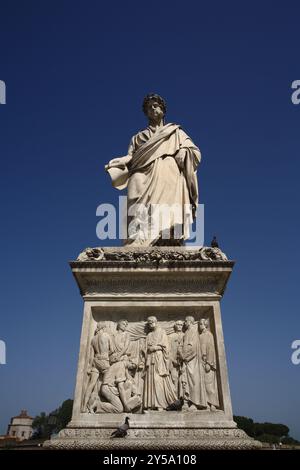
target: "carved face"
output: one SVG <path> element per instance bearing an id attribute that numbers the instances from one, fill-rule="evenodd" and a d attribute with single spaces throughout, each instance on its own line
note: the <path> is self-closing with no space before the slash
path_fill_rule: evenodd
<path id="1" fill-rule="evenodd" d="M 133 373 L 134 373 L 137 367 L 137 365 L 133 362 L 131 360 L 127 360 L 126 362 L 125 360 L 125 365 L 130 372 Z"/>
<path id="2" fill-rule="evenodd" d="M 189 329 L 193 323 L 193 319 L 190 317 L 188 317 L 186 318 L 184 323 L 186 328 Z"/>
<path id="3" fill-rule="evenodd" d="M 107 327 L 106 326 L 104 322 L 98 322 L 97 325 L 95 332 L 95 334 L 102 330 L 103 330 Z"/>
<path id="4" fill-rule="evenodd" d="M 123 320 L 125 321 L 120 321 L 117 326 L 117 329 L 123 331 L 125 331 L 127 327 L 127 321 Z"/>
<path id="5" fill-rule="evenodd" d="M 201 319 L 199 322 L 199 327 L 200 331 L 205 331 L 207 328 L 205 319 Z"/>
<path id="6" fill-rule="evenodd" d="M 150 330 L 154 330 L 156 328 L 157 324 L 157 320 L 154 318 L 149 318 L 147 321 L 148 326 Z"/>
<path id="7" fill-rule="evenodd" d="M 181 332 L 183 328 L 183 322 L 179 321 L 177 322 L 176 322 L 174 327 L 176 332 Z"/>
<path id="8" fill-rule="evenodd" d="M 160 121 L 164 115 L 164 114 L 163 110 L 158 102 L 154 100 L 150 100 L 147 105 L 146 112 L 147 116 L 149 120 L 158 121 Z"/>

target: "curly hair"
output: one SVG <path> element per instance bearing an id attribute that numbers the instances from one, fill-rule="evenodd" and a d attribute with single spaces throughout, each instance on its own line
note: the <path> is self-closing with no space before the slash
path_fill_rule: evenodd
<path id="1" fill-rule="evenodd" d="M 166 101 L 159 95 L 154 93 L 149 93 L 151 94 L 146 95 L 143 101 L 143 103 L 142 108 L 145 115 L 147 114 L 147 106 L 150 101 L 154 100 L 158 102 L 162 109 L 164 113 L 165 116 L 167 109 Z"/>

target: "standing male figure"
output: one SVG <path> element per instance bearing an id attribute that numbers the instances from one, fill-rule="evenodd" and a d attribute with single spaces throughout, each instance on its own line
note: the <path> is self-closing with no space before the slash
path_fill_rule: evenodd
<path id="1" fill-rule="evenodd" d="M 85 392 L 82 409 L 85 411 L 87 410 L 92 412 L 93 410 L 88 408 L 88 404 L 91 397 L 95 388 L 97 388 L 97 383 L 100 377 L 108 370 L 110 366 L 109 359 L 109 354 L 112 349 L 112 341 L 110 335 L 106 331 L 106 326 L 105 322 L 98 322 L 97 325 L 94 336 L 91 342 L 90 354 L 89 361 L 88 372 L 89 379 L 87 388 Z"/>
<path id="2" fill-rule="evenodd" d="M 128 324 L 128 320 L 122 319 L 117 322 L 117 330 L 113 338 L 113 350 L 110 356 L 110 363 L 117 362 L 121 360 L 127 360 L 127 356 L 129 355 L 130 337 L 129 333 L 126 331 Z"/>
<path id="3" fill-rule="evenodd" d="M 147 324 L 150 331 L 146 338 L 146 343 L 145 347 L 146 351 L 145 372 L 143 403 L 145 411 L 149 409 L 160 411 L 165 409 L 177 399 L 174 386 L 169 374 L 169 345 L 166 332 L 158 325 L 157 317 L 151 315 L 147 320 Z"/>
<path id="4" fill-rule="evenodd" d="M 182 346 L 183 338 L 184 334 L 182 330 L 184 323 L 182 320 L 177 320 L 174 325 L 174 333 L 172 333 L 168 336 L 170 344 L 170 372 L 177 396 L 178 399 L 182 396 L 179 377 L 180 374 L 181 362 L 179 354 L 179 351 Z"/>
<path id="5" fill-rule="evenodd" d="M 185 326 L 186 330 L 184 335 L 182 348 L 180 348 L 180 355 L 183 362 L 182 381 L 184 404 L 182 409 L 188 411 L 193 411 L 198 409 L 207 408 L 206 392 L 204 380 L 204 373 L 202 364 L 200 342 L 200 337 L 198 328 L 194 326 L 195 321 L 193 316 L 187 316 L 185 320 Z"/>
<path id="6" fill-rule="evenodd" d="M 113 180 L 113 185 L 119 189 L 127 187 L 128 211 L 128 238 L 126 243 L 145 246 L 158 245 L 175 245 L 182 244 L 183 240 L 189 238 L 189 227 L 194 218 L 198 202 L 198 187 L 196 171 L 201 158 L 200 151 L 180 126 L 172 123 L 165 124 L 166 102 L 162 97 L 156 94 L 149 94 L 144 98 L 143 110 L 148 119 L 148 126 L 133 137 L 130 143 L 127 156 L 111 160 L 106 168 Z"/>
<path id="7" fill-rule="evenodd" d="M 216 356 L 215 352 L 214 339 L 212 333 L 208 329 L 208 320 L 203 318 L 199 320 L 200 338 L 201 350 L 204 372 L 207 401 L 211 411 L 215 411 L 218 406 L 219 408 L 219 401 L 217 381 L 216 370 Z"/>

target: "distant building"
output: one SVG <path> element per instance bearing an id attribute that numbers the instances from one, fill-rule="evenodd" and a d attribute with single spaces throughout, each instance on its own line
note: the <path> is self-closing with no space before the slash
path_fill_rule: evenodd
<path id="1" fill-rule="evenodd" d="M 34 419 L 28 415 L 26 410 L 21 410 L 20 415 L 12 418 L 10 423 L 8 427 L 7 435 L 16 439 L 21 440 L 29 439 L 33 433 L 32 424 Z"/>

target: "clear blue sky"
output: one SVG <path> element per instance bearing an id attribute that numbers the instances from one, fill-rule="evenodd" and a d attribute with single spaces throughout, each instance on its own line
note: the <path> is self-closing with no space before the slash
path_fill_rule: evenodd
<path id="1" fill-rule="evenodd" d="M 25 408 L 33 415 L 56 408 L 64 399 L 73 396 L 82 317 L 82 302 L 68 264 L 84 247 L 100 245 L 96 235 L 96 207 L 102 202 L 116 202 L 118 194 L 103 171 L 103 166 L 110 158 L 126 153 L 130 137 L 144 126 L 145 119 L 141 111 L 142 96 L 151 91 L 159 92 L 168 102 L 167 121 L 180 123 L 202 150 L 203 159 L 199 171 L 200 201 L 205 204 L 205 240 L 208 245 L 215 233 L 224 250 L 236 265 L 222 304 L 223 322 L 234 412 L 261 421 L 283 422 L 291 428 L 291 435 L 300 439 L 300 367 L 291 363 L 291 342 L 300 338 L 299 302 L 299 199 L 300 147 L 299 136 L 300 106 L 293 105 L 290 98 L 292 80 L 300 79 L 299 44 L 300 2 L 275 2 L 129 1 L 2 1 L 0 5 L 0 78 L 7 84 L 7 105 L 0 105 L 1 205 L 1 305 L 0 338 L 7 343 L 7 365 L 1 365 L 0 432 L 5 432 L 9 418 Z"/>

